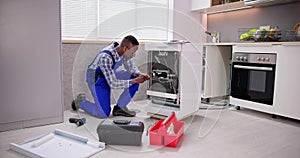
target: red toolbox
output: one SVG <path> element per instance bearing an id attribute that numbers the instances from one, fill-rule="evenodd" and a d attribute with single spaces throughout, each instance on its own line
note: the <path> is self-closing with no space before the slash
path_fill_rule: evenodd
<path id="1" fill-rule="evenodd" d="M 181 121 L 178 121 L 176 117 L 174 112 L 172 112 L 172 114 L 165 119 L 157 121 L 149 130 L 149 134 L 150 144 L 153 145 L 158 145 L 162 146 L 163 145 L 169 147 L 176 147 L 182 138 L 184 134 L 184 126 L 185 122 Z"/>

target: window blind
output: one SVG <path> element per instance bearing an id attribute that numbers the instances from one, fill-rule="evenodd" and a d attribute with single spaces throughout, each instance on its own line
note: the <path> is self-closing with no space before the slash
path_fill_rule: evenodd
<path id="1" fill-rule="evenodd" d="M 62 23 L 62 35 L 63 37 L 76 38 L 83 38 L 89 34 L 97 25 L 97 0 L 62 0 L 61 3 L 61 9 L 62 17 L 61 15 Z"/>
<path id="2" fill-rule="evenodd" d="M 129 34 L 136 36 L 140 40 L 169 40 L 173 38 L 171 33 L 173 20 L 172 14 L 173 0 L 61 0 L 62 24 L 62 34 L 63 38 L 71 38 L 94 39 L 105 40 L 120 39 Z"/>

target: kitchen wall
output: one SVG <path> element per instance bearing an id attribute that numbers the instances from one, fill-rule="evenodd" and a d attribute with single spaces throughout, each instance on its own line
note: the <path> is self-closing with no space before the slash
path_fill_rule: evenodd
<path id="1" fill-rule="evenodd" d="M 239 41 L 239 36 L 238 32 L 239 28 L 249 28 L 258 27 L 264 25 L 279 26 L 283 32 L 289 29 L 293 29 L 294 25 L 300 22 L 300 2 L 296 2 L 298 3 L 294 3 L 279 5 L 248 9 L 223 13 L 207 15 L 207 27 L 209 31 L 217 31 L 221 33 L 221 42 L 226 42 Z"/>
<path id="2" fill-rule="evenodd" d="M 202 40 L 203 40 L 201 35 L 204 34 L 204 29 L 199 21 L 200 17 L 201 18 L 199 13 L 190 11 L 190 6 L 189 1 L 174 0 L 174 13 L 173 32 L 173 38 L 176 39 L 183 40 L 187 40 L 194 43 L 198 43 Z"/>

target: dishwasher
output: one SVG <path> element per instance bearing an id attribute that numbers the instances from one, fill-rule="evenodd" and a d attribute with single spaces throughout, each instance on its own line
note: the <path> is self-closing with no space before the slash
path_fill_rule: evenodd
<path id="1" fill-rule="evenodd" d="M 151 77 L 147 91 L 147 95 L 151 103 L 146 108 L 146 112 L 151 116 L 152 114 L 165 116 L 169 116 L 174 111 L 179 119 L 190 115 L 197 111 L 199 106 L 201 103 L 201 85 L 202 63 L 201 52 L 196 45 L 184 42 L 169 42 L 163 43 L 149 43 L 144 46 L 148 54 L 148 69 Z"/>

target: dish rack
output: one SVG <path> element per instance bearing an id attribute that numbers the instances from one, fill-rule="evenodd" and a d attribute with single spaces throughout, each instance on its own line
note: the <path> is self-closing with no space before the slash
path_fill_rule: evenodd
<path id="1" fill-rule="evenodd" d="M 286 30 L 284 36 L 284 41 L 300 41 L 300 34 L 294 30 Z"/>
<path id="2" fill-rule="evenodd" d="M 244 41 L 265 42 L 275 42 L 282 41 L 282 35 L 281 30 L 277 29 L 279 30 L 268 31 L 264 30 L 260 30 L 257 28 L 239 28 L 238 31 L 238 38 L 240 41 Z M 257 31 L 254 31 L 255 30 Z"/>

